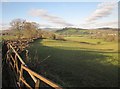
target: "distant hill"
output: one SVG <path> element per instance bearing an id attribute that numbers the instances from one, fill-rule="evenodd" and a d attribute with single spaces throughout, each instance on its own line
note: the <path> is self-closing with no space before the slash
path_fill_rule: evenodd
<path id="1" fill-rule="evenodd" d="M 61 30 L 61 28 L 40 28 L 43 30 L 49 31 L 53 31 L 53 32 L 57 30 Z"/>
<path id="2" fill-rule="evenodd" d="M 98 28 L 95 30 L 119 30 L 117 28 L 113 28 L 106 27 L 102 28 Z"/>
<path id="3" fill-rule="evenodd" d="M 77 28 L 64 28 L 60 30 L 55 31 L 57 32 L 56 33 L 63 35 L 77 35 L 88 34 L 88 33 L 87 29 Z"/>
<path id="4" fill-rule="evenodd" d="M 92 31 L 92 33 L 94 32 L 98 32 L 101 31 L 99 32 L 104 31 L 108 31 L 106 32 L 110 31 L 111 34 L 111 31 L 117 31 L 119 29 L 115 28 L 109 28 L 105 27 L 107 28 L 100 28 L 94 29 L 90 29 L 76 28 L 64 28 L 60 30 L 54 31 L 57 33 L 61 35 L 86 35 L 91 33 Z"/>

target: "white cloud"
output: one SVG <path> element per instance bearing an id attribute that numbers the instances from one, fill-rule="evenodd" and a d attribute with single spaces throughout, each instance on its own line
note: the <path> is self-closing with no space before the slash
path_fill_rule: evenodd
<path id="1" fill-rule="evenodd" d="M 48 28 L 52 27 L 52 25 L 44 24 L 39 24 L 40 28 Z"/>
<path id="2" fill-rule="evenodd" d="M 39 17 L 45 20 L 58 25 L 63 26 L 72 26 L 72 24 L 71 23 L 67 23 L 66 21 L 59 17 L 54 15 L 49 14 L 48 11 L 47 11 L 43 9 L 33 9 L 29 11 L 29 13 L 30 15 Z"/>
<path id="3" fill-rule="evenodd" d="M 118 28 L 118 21 L 112 21 L 108 22 L 100 22 L 95 24 L 95 27 L 109 27 L 114 28 Z"/>
<path id="4" fill-rule="evenodd" d="M 107 22 L 100 22 L 93 25 L 96 27 L 109 27 L 114 28 L 118 28 L 118 21 L 111 21 Z"/>
<path id="5" fill-rule="evenodd" d="M 118 28 L 118 21 L 116 20 L 112 21 L 108 21 L 104 22 L 88 22 L 82 23 L 77 27 L 89 29 L 100 28 L 105 27 Z"/>
<path id="6" fill-rule="evenodd" d="M 118 3 L 115 2 L 104 2 L 100 4 L 99 4 L 97 8 L 90 16 L 91 17 L 89 17 L 85 20 L 91 22 L 91 21 L 95 21 L 104 17 L 106 17 L 110 15 L 115 7 L 118 6 L 116 4 Z"/>
<path id="7" fill-rule="evenodd" d="M 103 26 L 117 26 L 118 25 L 118 21 L 112 21 L 110 22 L 98 23 L 98 25 Z"/>

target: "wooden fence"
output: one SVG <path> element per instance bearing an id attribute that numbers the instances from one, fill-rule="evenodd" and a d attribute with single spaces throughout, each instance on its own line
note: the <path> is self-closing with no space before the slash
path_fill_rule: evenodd
<path id="1" fill-rule="evenodd" d="M 53 82 L 46 78 L 36 73 L 30 69 L 28 67 L 22 59 L 18 53 L 13 47 L 10 43 L 7 44 L 8 50 L 6 56 L 6 61 L 11 67 L 13 71 L 14 72 L 18 87 L 21 89 L 24 87 L 26 87 L 30 89 L 40 89 L 41 87 L 41 83 L 45 83 L 46 85 L 50 87 L 50 89 L 52 88 L 57 89 L 62 89 L 62 88 Z M 27 80 L 24 76 L 24 72 L 28 72 L 27 73 L 33 81 L 34 83 L 33 85 L 35 86 L 32 86 L 28 83 L 31 81 L 27 82 L 26 80 Z"/>

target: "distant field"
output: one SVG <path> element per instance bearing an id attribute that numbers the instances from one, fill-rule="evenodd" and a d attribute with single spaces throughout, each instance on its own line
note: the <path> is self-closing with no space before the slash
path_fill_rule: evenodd
<path id="1" fill-rule="evenodd" d="M 106 42 L 102 40 L 96 39 L 92 39 L 85 37 L 67 37 L 65 38 L 69 41 L 62 41 L 58 40 L 44 39 L 38 40 L 31 44 L 29 48 L 28 47 L 29 53 L 29 55 L 33 55 L 31 56 L 30 56 L 28 64 L 32 69 L 57 83 L 64 87 L 92 87 L 90 86 L 97 87 L 95 86 L 102 87 L 110 87 L 117 86 L 118 80 L 118 62 L 117 43 L 115 42 Z M 44 59 L 49 56 L 51 57 L 48 57 L 50 58 Z M 45 61 L 43 62 L 40 61 L 44 60 L 45 59 Z M 99 44 L 96 42 L 100 42 L 100 44 Z"/>
<path id="2" fill-rule="evenodd" d="M 108 51 L 118 51 L 118 43 L 113 41 L 114 42 L 107 42 L 102 39 L 92 39 L 88 37 L 77 37 L 74 36 L 70 37 L 64 37 L 69 41 L 73 41 L 75 45 L 76 42 L 78 45 L 78 47 L 83 48 L 85 48 L 86 50 L 86 48 L 90 50 L 90 49 L 93 50 L 97 50 L 101 51 L 99 50 Z"/>

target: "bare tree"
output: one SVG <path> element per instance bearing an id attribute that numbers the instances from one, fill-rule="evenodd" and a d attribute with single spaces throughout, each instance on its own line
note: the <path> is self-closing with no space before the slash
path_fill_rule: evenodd
<path id="1" fill-rule="evenodd" d="M 15 19 L 11 21 L 10 24 L 12 27 L 12 29 L 17 30 L 22 30 L 23 28 L 23 26 L 26 21 L 22 19 Z"/>
<path id="2" fill-rule="evenodd" d="M 39 36 L 40 35 L 38 31 L 39 27 L 39 24 L 35 22 L 27 22 L 26 20 L 20 19 L 15 19 L 11 21 L 10 24 L 13 31 L 14 29 L 15 34 L 18 38 L 19 40 L 21 37 L 26 38 L 24 37 L 31 38 L 35 38 Z"/>
<path id="3" fill-rule="evenodd" d="M 12 26 L 12 30 L 15 30 L 16 32 L 17 37 L 18 35 L 18 39 L 22 38 L 21 37 L 21 30 L 23 29 L 24 25 L 24 24 L 26 21 L 22 19 L 15 19 L 11 21 L 10 24 Z"/>

